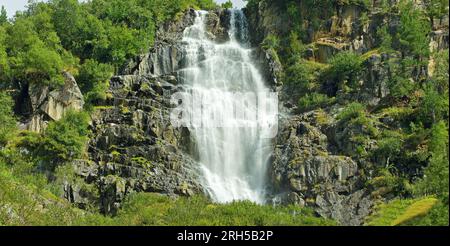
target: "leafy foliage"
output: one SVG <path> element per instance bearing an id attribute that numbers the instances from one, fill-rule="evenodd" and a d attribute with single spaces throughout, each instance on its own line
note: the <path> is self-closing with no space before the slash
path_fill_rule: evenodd
<path id="1" fill-rule="evenodd" d="M 59 164 L 80 157 L 84 151 L 85 144 L 87 140 L 89 117 L 87 113 L 81 112 L 68 111 L 61 120 L 49 123 L 44 135 L 45 138 L 40 150 L 40 156 L 49 163 L 49 167 L 52 171 L 58 163 Z"/>
<path id="2" fill-rule="evenodd" d="M 99 63 L 95 60 L 88 59 L 81 65 L 77 79 L 78 84 L 81 90 L 86 96 L 85 101 L 90 104 L 97 104 L 98 101 L 105 101 L 107 96 L 106 92 L 109 87 L 109 79 L 113 74 L 114 69 L 111 65 Z"/>
<path id="3" fill-rule="evenodd" d="M 424 21 L 423 15 L 420 11 L 414 4 L 412 1 L 402 0 L 399 6 L 400 12 L 400 21 L 401 23 L 399 32 L 397 33 L 397 37 L 400 43 L 401 48 L 408 52 L 421 58 L 426 57 L 429 53 L 429 35 L 428 37 L 429 30 L 429 26 L 425 20 Z"/>
<path id="4" fill-rule="evenodd" d="M 330 98 L 326 95 L 317 93 L 313 93 L 311 94 L 307 94 L 299 99 L 299 108 L 303 111 L 309 110 L 313 109 L 317 107 L 323 107 L 328 105 L 334 102 L 334 98 Z"/>
<path id="5" fill-rule="evenodd" d="M 448 155 L 449 151 L 448 146 L 448 128 L 446 124 L 442 121 L 438 122 L 440 123 L 435 124 L 431 130 L 431 138 L 429 146 L 430 151 L 432 156 L 431 157 L 429 166 L 425 169 L 425 173 L 424 178 L 417 185 L 417 193 L 423 195 L 435 194 L 444 200 L 448 201 L 449 189 L 449 168 Z"/>
<path id="6" fill-rule="evenodd" d="M 231 0 L 226 1 L 228 2 L 222 3 L 221 7 L 226 9 L 230 9 L 233 8 L 233 2 L 232 4 Z"/>
<path id="7" fill-rule="evenodd" d="M 351 52 L 340 52 L 329 61 L 330 65 L 328 72 L 328 76 L 334 81 L 339 84 L 339 87 L 342 88 L 346 85 L 353 89 L 357 88 L 358 84 L 357 83 L 358 76 L 362 70 L 362 60 L 359 55 Z"/>
<path id="8" fill-rule="evenodd" d="M 0 146 L 4 145 L 7 141 L 9 141 L 11 136 L 13 135 L 16 130 L 16 122 L 14 118 L 14 116 L 12 112 L 13 102 L 11 98 L 6 92 L 0 91 L 0 142 Z"/>

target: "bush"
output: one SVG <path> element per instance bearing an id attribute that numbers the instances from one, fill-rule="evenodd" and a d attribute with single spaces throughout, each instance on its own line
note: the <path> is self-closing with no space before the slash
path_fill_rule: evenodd
<path id="1" fill-rule="evenodd" d="M 331 58 L 329 62 L 330 66 L 328 71 L 328 75 L 330 79 L 334 80 L 338 85 L 338 87 L 342 88 L 346 85 L 355 90 L 358 86 L 357 81 L 359 75 L 362 70 L 362 62 L 363 62 L 362 58 L 353 52 L 345 51 L 346 52 L 341 52 L 336 55 L 332 58 Z"/>
<path id="2" fill-rule="evenodd" d="M 95 88 L 98 83 L 104 83 L 110 79 L 114 72 L 112 65 L 100 63 L 95 60 L 87 59 L 81 66 L 77 78 L 77 82 L 82 92 L 86 93 Z"/>
<path id="3" fill-rule="evenodd" d="M 279 38 L 275 35 L 274 34 L 270 34 L 263 40 L 262 45 L 262 47 L 267 50 L 270 49 L 278 50 L 277 49 L 279 48 L 280 44 Z"/>
<path id="4" fill-rule="evenodd" d="M 365 116 L 365 112 L 366 108 L 362 104 L 355 102 L 351 102 L 353 103 L 348 104 L 345 109 L 341 111 L 337 117 L 338 120 L 345 121 L 353 118 L 357 118 L 363 116 Z"/>
<path id="5" fill-rule="evenodd" d="M 382 134 L 381 138 L 378 142 L 378 148 L 374 151 L 373 155 L 375 156 L 378 161 L 379 165 L 387 165 L 391 163 L 389 162 L 394 162 L 401 157 L 406 158 L 402 154 L 403 149 L 404 137 L 401 133 L 393 131 L 385 130 Z"/>
<path id="6" fill-rule="evenodd" d="M 400 1 L 399 7 L 400 17 L 400 26 L 397 35 L 400 45 L 400 47 L 404 53 L 410 54 L 416 56 L 420 58 L 426 58 L 429 54 L 429 33 L 430 29 L 422 11 L 411 1 L 404 1 Z"/>
<path id="7" fill-rule="evenodd" d="M 50 166 L 46 167 L 52 170 L 59 164 L 72 160 L 81 156 L 84 150 L 87 139 L 89 119 L 88 113 L 82 112 L 68 111 L 61 120 L 49 123 L 49 124 L 44 134 L 44 141 L 39 154 Z"/>
<path id="8" fill-rule="evenodd" d="M 77 77 L 77 82 L 79 85 L 81 90 L 85 95 L 87 104 L 95 104 L 99 101 L 104 101 L 108 95 L 106 93 L 109 87 L 109 80 L 113 74 L 114 69 L 111 65 L 99 63 L 95 60 L 88 59 L 81 67 L 79 73 Z"/>
<path id="9" fill-rule="evenodd" d="M 319 91 L 320 89 L 320 83 L 319 78 L 326 67 L 326 65 L 301 59 L 292 65 L 287 68 L 286 73 L 286 83 L 288 87 L 295 95 L 299 96 Z"/>
<path id="10" fill-rule="evenodd" d="M 319 107 L 323 107 L 333 103 L 334 102 L 334 98 L 330 98 L 326 95 L 317 93 L 313 93 L 311 94 L 307 94 L 299 99 L 299 103 L 298 104 L 299 108 L 301 111 L 305 111 L 313 109 Z"/>
<path id="11" fill-rule="evenodd" d="M 431 157 L 429 161 L 429 165 L 424 169 L 424 178 L 417 183 L 416 188 L 416 193 L 420 195 L 435 195 L 442 199 L 448 201 L 449 191 L 449 175 L 448 144 L 448 129 L 446 125 L 442 120 L 439 123 L 435 124 L 431 130 L 431 137 L 429 145 L 429 152 L 431 153 Z"/>
<path id="12" fill-rule="evenodd" d="M 390 90 L 390 94 L 394 97 L 401 98 L 405 96 L 409 97 L 416 88 L 416 84 L 408 78 L 406 78 L 399 76 L 394 76 L 393 78 L 388 81 L 388 86 Z"/>
<path id="13" fill-rule="evenodd" d="M 448 119 L 449 115 L 449 103 L 448 96 L 444 96 L 436 90 L 431 84 L 425 86 L 424 95 L 419 104 L 419 119 L 424 125 L 429 126 L 440 121 L 441 120 Z"/>
<path id="14" fill-rule="evenodd" d="M 226 9 L 230 9 L 233 8 L 233 2 L 232 4 L 231 0 L 226 1 L 228 2 L 222 3 L 221 7 Z"/>
<path id="15" fill-rule="evenodd" d="M 12 99 L 6 92 L 0 91 L 0 146 L 3 145 L 10 140 L 11 136 L 13 135 L 16 130 L 16 123 L 12 110 L 13 105 L 13 101 Z"/>

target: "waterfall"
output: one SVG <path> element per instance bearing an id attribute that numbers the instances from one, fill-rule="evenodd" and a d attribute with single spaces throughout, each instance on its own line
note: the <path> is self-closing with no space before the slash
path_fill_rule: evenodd
<path id="1" fill-rule="evenodd" d="M 261 93 L 269 91 L 264 82 L 263 78 L 252 61 L 252 51 L 249 44 L 246 18 L 241 10 L 231 10 L 229 37 L 230 41 L 220 44 L 211 41 L 206 30 L 207 11 L 198 11 L 193 25 L 187 28 L 184 32 L 182 43 L 184 47 L 184 67 L 178 71 L 178 76 L 186 90 L 191 91 L 195 98 L 202 98 L 201 103 L 195 107 L 185 109 L 192 115 L 194 123 L 190 125 L 189 129 L 197 147 L 202 180 L 201 181 L 206 191 L 216 202 L 225 203 L 237 200 L 248 200 L 258 203 L 264 203 L 268 160 L 271 153 L 271 140 L 262 136 L 263 127 L 258 125 L 258 117 L 251 118 L 257 113 L 257 108 L 250 103 L 262 99 Z M 251 116 L 244 118 L 234 116 L 237 110 L 242 111 L 245 116 Z M 220 120 L 227 123 L 219 127 L 215 127 Z M 200 110 L 209 107 L 209 113 L 201 113 Z M 220 112 L 224 117 L 213 117 Z M 237 97 L 235 93 L 241 93 Z"/>

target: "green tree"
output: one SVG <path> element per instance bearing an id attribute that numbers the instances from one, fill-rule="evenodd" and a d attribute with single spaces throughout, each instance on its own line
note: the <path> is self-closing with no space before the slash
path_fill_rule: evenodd
<path id="1" fill-rule="evenodd" d="M 424 91 L 424 96 L 421 101 L 419 105 L 419 117 L 420 121 L 429 126 L 440 121 L 442 119 L 448 119 L 449 113 L 449 103 L 448 96 L 443 95 L 436 90 L 432 84 L 426 84 Z"/>
<path id="2" fill-rule="evenodd" d="M 230 9 L 233 8 L 233 2 L 232 4 L 231 0 L 226 1 L 228 2 L 222 3 L 221 7 L 226 9 Z"/>
<path id="3" fill-rule="evenodd" d="M 423 0 L 423 3 L 425 7 L 426 13 L 430 22 L 432 28 L 434 25 L 435 18 L 441 20 L 448 12 L 449 2 L 446 0 Z"/>
<path id="4" fill-rule="evenodd" d="M 286 82 L 287 86 L 297 92 L 301 95 L 303 95 L 307 93 L 314 92 L 318 90 L 320 85 L 318 76 L 323 72 L 323 67 L 319 63 L 311 62 L 301 59 L 294 64 L 288 67 L 286 71 Z"/>
<path id="5" fill-rule="evenodd" d="M 392 44 L 392 37 L 388 31 L 388 28 L 385 26 L 381 26 L 377 31 L 377 35 L 380 41 L 380 47 L 381 51 L 386 52 L 391 52 L 393 51 Z"/>
<path id="6" fill-rule="evenodd" d="M 64 63 L 59 53 L 46 45 L 39 37 L 31 20 L 24 17 L 16 17 L 15 23 L 7 28 L 8 38 L 6 41 L 6 45 L 9 52 L 8 56 L 9 64 L 12 75 L 16 80 L 36 83 L 57 84 L 62 84 L 64 80 L 61 74 L 64 67 Z"/>
<path id="7" fill-rule="evenodd" d="M 402 0 L 399 6 L 400 14 L 400 26 L 399 31 L 397 35 L 402 51 L 403 56 L 410 54 L 415 56 L 420 60 L 426 58 L 429 54 L 429 26 L 424 18 L 424 14 L 417 8 L 417 6 L 411 1 Z"/>
<path id="8" fill-rule="evenodd" d="M 424 171 L 424 177 L 417 185 L 417 192 L 422 195 L 437 195 L 448 203 L 449 185 L 449 167 L 448 150 L 449 152 L 448 143 L 448 128 L 444 121 L 440 121 L 433 126 L 431 130 L 431 137 L 429 145 L 429 149 L 431 156 L 429 164 Z"/>
<path id="9" fill-rule="evenodd" d="M 45 131 L 43 143 L 39 151 L 39 155 L 43 158 L 48 165 L 46 168 L 53 170 L 57 165 L 80 157 L 84 151 L 85 145 L 88 138 L 88 133 L 89 115 L 84 112 L 67 111 L 63 118 L 58 121 L 52 122 L 50 123 Z"/>
<path id="10" fill-rule="evenodd" d="M 445 49 L 434 54 L 435 64 L 436 64 L 434 73 L 433 74 L 431 79 L 434 86 L 438 92 L 444 96 L 448 97 L 449 93 L 449 59 L 449 50 Z"/>
<path id="11" fill-rule="evenodd" d="M 288 39 L 289 45 L 287 49 L 287 54 L 289 54 L 289 58 L 287 62 L 292 64 L 301 59 L 306 49 L 305 45 L 303 44 L 298 35 L 296 32 L 292 31 L 289 35 Z"/>
<path id="12" fill-rule="evenodd" d="M 77 82 L 82 92 L 86 93 L 93 89 L 97 83 L 100 83 L 108 80 L 113 74 L 113 69 L 111 65 L 97 62 L 96 60 L 89 59 L 84 62 L 79 71 L 77 78 Z"/>
<path id="13" fill-rule="evenodd" d="M 51 0 L 53 11 L 52 17 L 55 28 L 62 43 L 63 47 L 69 50 L 78 51 L 84 44 L 79 40 L 86 37 L 80 33 L 84 26 L 86 18 L 88 20 L 87 13 L 83 12 L 77 0 Z"/>
<path id="14" fill-rule="evenodd" d="M 2 4 L 0 12 L 0 26 L 7 22 L 8 20 L 7 16 L 7 12 L 4 6 Z"/>
<path id="15" fill-rule="evenodd" d="M 5 30 L 1 25 L 0 28 L 0 89 L 6 85 L 7 76 L 9 71 L 9 66 L 5 43 L 6 36 L 7 34 Z"/>
<path id="16" fill-rule="evenodd" d="M 106 91 L 108 88 L 109 83 L 108 82 L 110 78 L 113 74 L 114 69 L 111 65 L 107 64 L 98 63 L 97 61 L 89 59 L 81 66 L 77 80 L 79 86 L 81 90 L 85 96 L 87 103 L 93 103 L 99 100 L 106 100 Z"/>
<path id="17" fill-rule="evenodd" d="M 347 85 L 351 88 L 355 89 L 357 86 L 357 80 L 359 75 L 362 70 L 362 60 L 360 56 L 352 52 L 346 51 L 339 53 L 332 58 L 331 58 L 329 62 L 330 66 L 328 74 L 341 88 L 346 85 Z"/>
<path id="18" fill-rule="evenodd" d="M 416 83 L 410 79 L 398 75 L 394 75 L 388 82 L 388 86 L 390 90 L 390 95 L 391 95 L 397 98 L 401 98 L 405 96 L 410 96 L 412 92 L 416 89 Z"/>
<path id="19" fill-rule="evenodd" d="M 141 51 L 143 47 L 146 47 L 138 37 L 140 33 L 136 30 L 127 28 L 124 26 L 110 26 L 108 29 L 109 40 L 110 44 L 108 51 L 108 56 L 111 62 L 117 66 L 120 66 L 125 63 L 126 60 L 136 55 Z"/>
<path id="20" fill-rule="evenodd" d="M 9 141 L 11 136 L 13 135 L 16 130 L 16 121 L 15 121 L 12 109 L 13 105 L 13 101 L 11 97 L 5 92 L 4 91 L 0 91 L 0 145 L 3 145 Z"/>

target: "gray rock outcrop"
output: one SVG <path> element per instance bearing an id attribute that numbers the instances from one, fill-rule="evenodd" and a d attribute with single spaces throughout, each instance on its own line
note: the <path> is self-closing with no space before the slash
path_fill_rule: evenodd
<path id="1" fill-rule="evenodd" d="M 49 121 L 55 121 L 61 119 L 67 110 L 81 110 L 84 105 L 84 98 L 73 76 L 69 72 L 64 72 L 63 75 L 65 81 L 63 85 L 51 90 L 50 86 L 39 84 L 32 84 L 28 85 L 27 93 L 28 97 L 24 99 L 29 105 L 30 116 L 20 125 L 20 128 L 36 132 L 42 132 L 46 127 Z"/>
<path id="2" fill-rule="evenodd" d="M 273 157 L 273 163 L 271 167 L 271 177 L 275 193 L 278 193 L 283 203 L 294 204 L 311 207 L 321 216 L 334 219 L 344 225 L 359 225 L 363 223 L 363 219 L 370 213 L 373 202 L 370 198 L 370 193 L 362 186 L 364 178 L 360 175 L 358 165 L 351 157 L 333 155 L 329 150 L 329 141 L 327 135 L 322 132 L 324 112 L 310 112 L 301 115 L 282 119 Z"/>

